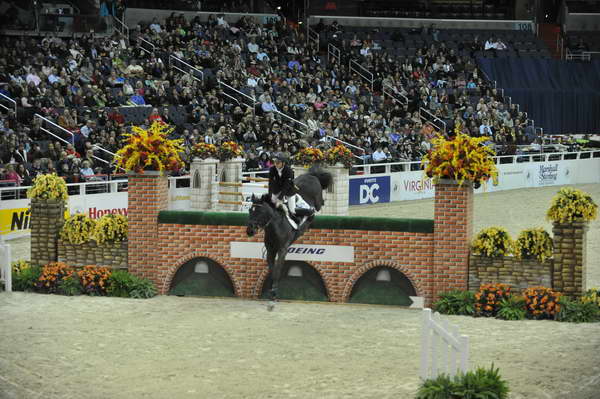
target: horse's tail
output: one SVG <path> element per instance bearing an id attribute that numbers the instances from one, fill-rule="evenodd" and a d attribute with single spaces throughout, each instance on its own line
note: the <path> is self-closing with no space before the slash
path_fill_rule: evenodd
<path id="1" fill-rule="evenodd" d="M 323 190 L 324 190 L 330 187 L 332 183 L 333 179 L 332 174 L 316 166 L 313 166 L 309 169 L 308 174 L 317 177 L 320 183 Z"/>

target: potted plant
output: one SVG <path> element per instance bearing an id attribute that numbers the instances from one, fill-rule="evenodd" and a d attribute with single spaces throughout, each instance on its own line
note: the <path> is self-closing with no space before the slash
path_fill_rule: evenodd
<path id="1" fill-rule="evenodd" d="M 216 153 L 217 157 L 220 161 L 227 161 L 236 158 L 243 157 L 244 153 L 243 148 L 237 143 L 233 141 L 226 141 L 221 144 L 217 149 Z"/>
<path id="2" fill-rule="evenodd" d="M 560 189 L 556 196 L 553 198 L 551 206 L 547 212 L 547 218 L 553 222 L 560 224 L 569 223 L 577 220 L 581 220 L 586 222 L 595 220 L 597 216 L 598 206 L 593 200 L 589 194 L 577 189 L 570 187 L 565 187 Z"/>
<path id="3" fill-rule="evenodd" d="M 132 128 L 133 132 L 129 134 L 125 134 L 126 140 L 126 145 L 117 151 L 117 166 L 126 170 L 142 174 L 146 171 L 156 171 L 163 173 L 166 171 L 176 171 L 184 166 L 179 154 L 184 151 L 181 139 L 169 139 L 168 136 L 174 129 L 165 124 L 156 121 L 147 129 L 136 126 Z"/>
<path id="4" fill-rule="evenodd" d="M 425 175 L 436 183 L 441 179 L 451 179 L 457 181 L 460 186 L 466 181 L 473 182 L 475 189 L 491 179 L 494 185 L 498 184 L 498 173 L 493 158 L 496 154 L 494 150 L 482 144 L 490 139 L 486 137 L 476 138 L 460 133 L 452 139 L 447 139 L 440 135 L 432 140 L 433 147 L 422 159 Z"/>
<path id="5" fill-rule="evenodd" d="M 217 148 L 214 144 L 210 144 L 202 142 L 194 145 L 191 150 L 191 153 L 194 158 L 198 158 L 203 160 L 210 158 L 216 158 L 218 152 Z"/>
<path id="6" fill-rule="evenodd" d="M 325 151 L 324 158 L 326 163 L 332 166 L 340 164 L 349 169 L 354 165 L 354 156 L 352 152 L 345 146 L 341 144 L 338 144 L 329 149 Z"/>
<path id="7" fill-rule="evenodd" d="M 517 239 L 514 244 L 514 253 L 517 258 L 522 259 L 531 259 L 535 258 L 541 262 L 544 262 L 548 258 L 552 256 L 553 244 L 552 238 L 550 236 L 543 228 L 532 228 L 521 231 Z"/>
<path id="8" fill-rule="evenodd" d="M 31 187 L 27 191 L 27 197 L 33 200 L 38 200 L 54 202 L 66 201 L 68 198 L 67 187 L 64 179 L 58 176 L 55 173 L 40 175 L 35 178 Z"/>
<path id="9" fill-rule="evenodd" d="M 305 147 L 296 153 L 292 158 L 292 162 L 296 165 L 302 166 L 308 168 L 316 164 L 320 164 L 325 160 L 325 156 L 323 152 L 319 148 L 313 147 Z"/>

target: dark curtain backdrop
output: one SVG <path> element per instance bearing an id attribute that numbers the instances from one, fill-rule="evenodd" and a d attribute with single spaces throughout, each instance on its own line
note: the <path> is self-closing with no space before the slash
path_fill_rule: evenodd
<path id="1" fill-rule="evenodd" d="M 498 88 L 505 88 L 505 95 L 512 97 L 512 102 L 520 105 L 520 109 L 527 112 L 529 117 L 534 120 L 536 127 L 543 127 L 545 134 L 592 133 L 600 133 L 600 61 L 596 60 L 590 63 L 570 62 L 555 60 L 537 59 L 501 58 L 492 59 L 480 58 L 478 62 L 480 67 L 491 80 L 496 80 Z"/>

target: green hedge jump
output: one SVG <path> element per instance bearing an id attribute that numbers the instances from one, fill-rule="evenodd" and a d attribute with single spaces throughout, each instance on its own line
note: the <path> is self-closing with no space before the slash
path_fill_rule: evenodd
<path id="1" fill-rule="evenodd" d="M 434 221 L 429 219 L 411 219 L 368 217 L 336 216 L 317 216 L 314 221 L 311 227 L 317 229 L 338 229 L 355 230 L 388 231 L 422 233 L 433 233 Z M 200 225 L 222 225 L 247 226 L 248 213 L 232 212 L 213 212 L 191 211 L 160 211 L 157 222 L 165 224 Z"/>

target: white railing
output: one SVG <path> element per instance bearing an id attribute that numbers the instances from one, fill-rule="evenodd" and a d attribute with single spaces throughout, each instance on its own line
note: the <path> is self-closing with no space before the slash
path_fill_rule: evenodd
<path id="1" fill-rule="evenodd" d="M 16 116 L 17 113 L 17 102 L 13 99 L 1 93 L 0 94 L 0 100 L 5 100 L 11 103 L 13 107 L 13 110 Z M 0 103 L 0 107 L 5 108 L 3 109 L 9 110 L 9 108 L 4 105 Z"/>
<path id="2" fill-rule="evenodd" d="M 363 66 L 356 61 L 354 60 L 350 60 L 349 63 L 349 70 L 356 73 L 360 76 L 365 80 L 370 83 L 371 89 L 371 91 L 373 91 L 374 81 L 374 77 L 373 73 Z"/>
<path id="3" fill-rule="evenodd" d="M 434 378 L 443 373 L 452 377 L 456 375 L 458 371 L 464 373 L 468 372 L 469 362 L 469 340 L 467 336 L 459 334 L 458 328 L 442 318 L 440 314 L 436 312 L 432 315 L 431 309 L 425 308 L 422 313 L 421 367 L 420 370 L 420 376 L 423 380 Z"/>
<path id="4" fill-rule="evenodd" d="M 446 134 L 446 122 L 445 122 L 431 113 L 431 112 L 426 109 L 422 107 L 420 107 L 419 112 L 419 117 L 424 120 L 428 121 L 430 123 L 440 131 L 441 131 Z M 436 124 L 438 123 L 442 125 L 440 125 Z M 425 114 L 426 116 L 422 115 Z"/>
<path id="5" fill-rule="evenodd" d="M 114 21 L 116 22 L 115 25 L 117 28 L 117 30 L 129 40 L 130 36 L 130 32 L 128 27 L 123 21 L 119 19 L 115 16 L 113 16 Z"/>
<path id="6" fill-rule="evenodd" d="M 4 282 L 4 289 L 8 292 L 12 292 L 12 272 L 11 261 L 12 263 L 11 250 L 10 245 L 4 241 L 2 234 L 0 234 L 0 281 Z"/>
<path id="7" fill-rule="evenodd" d="M 156 47 L 154 44 L 147 40 L 141 37 L 137 37 L 140 42 L 138 47 L 145 52 L 149 54 L 153 54 L 155 51 Z M 146 44 L 146 45 L 150 46 L 151 50 L 144 48 L 142 44 Z"/>
<path id="8" fill-rule="evenodd" d="M 330 43 L 328 45 L 328 67 L 331 61 L 331 58 L 335 59 L 338 64 L 342 63 L 341 62 L 341 52 L 339 48 L 334 45 Z"/>
<path id="9" fill-rule="evenodd" d="M 397 102 L 403 105 L 405 105 L 409 103 L 409 98 L 404 95 L 403 94 L 398 92 L 394 87 L 388 84 L 383 84 L 383 95 L 386 96 L 390 97 L 393 101 Z"/>
<path id="10" fill-rule="evenodd" d="M 319 33 L 309 27 L 307 29 L 307 43 L 309 44 L 312 42 L 314 42 L 316 46 L 317 51 L 319 50 L 320 46 L 320 37 Z"/>
<path id="11" fill-rule="evenodd" d="M 69 144 L 73 144 L 75 143 L 74 138 L 74 134 L 70 131 L 57 124 L 50 120 L 36 113 L 33 117 L 40 119 L 42 124 L 40 127 L 45 131 L 53 135 L 53 136 L 58 138 L 57 136 L 50 132 L 46 129 L 43 129 L 43 124 L 46 123 L 58 129 L 62 132 L 67 134 L 71 139 L 70 143 L 63 139 L 61 139 L 62 141 L 67 143 Z"/>
<path id="12" fill-rule="evenodd" d="M 173 55 L 169 55 L 169 66 L 185 74 L 189 74 L 193 78 L 199 81 L 204 81 L 204 72 L 186 62 L 179 58 Z M 189 68 L 188 72 L 176 64 L 181 64 L 181 65 Z M 194 73 L 198 73 L 202 78 L 198 78 Z"/>
<path id="13" fill-rule="evenodd" d="M 223 91 L 223 94 L 235 100 L 238 104 L 242 104 L 255 108 L 257 103 L 256 99 L 252 97 L 229 85 L 223 81 L 222 80 L 218 80 L 218 82 L 219 86 L 223 86 L 228 89 L 234 92 L 242 98 L 242 101 L 241 103 L 236 98 L 231 95 L 228 94 Z M 247 104 L 243 102 L 244 98 L 245 99 L 251 102 L 251 104 Z"/>

